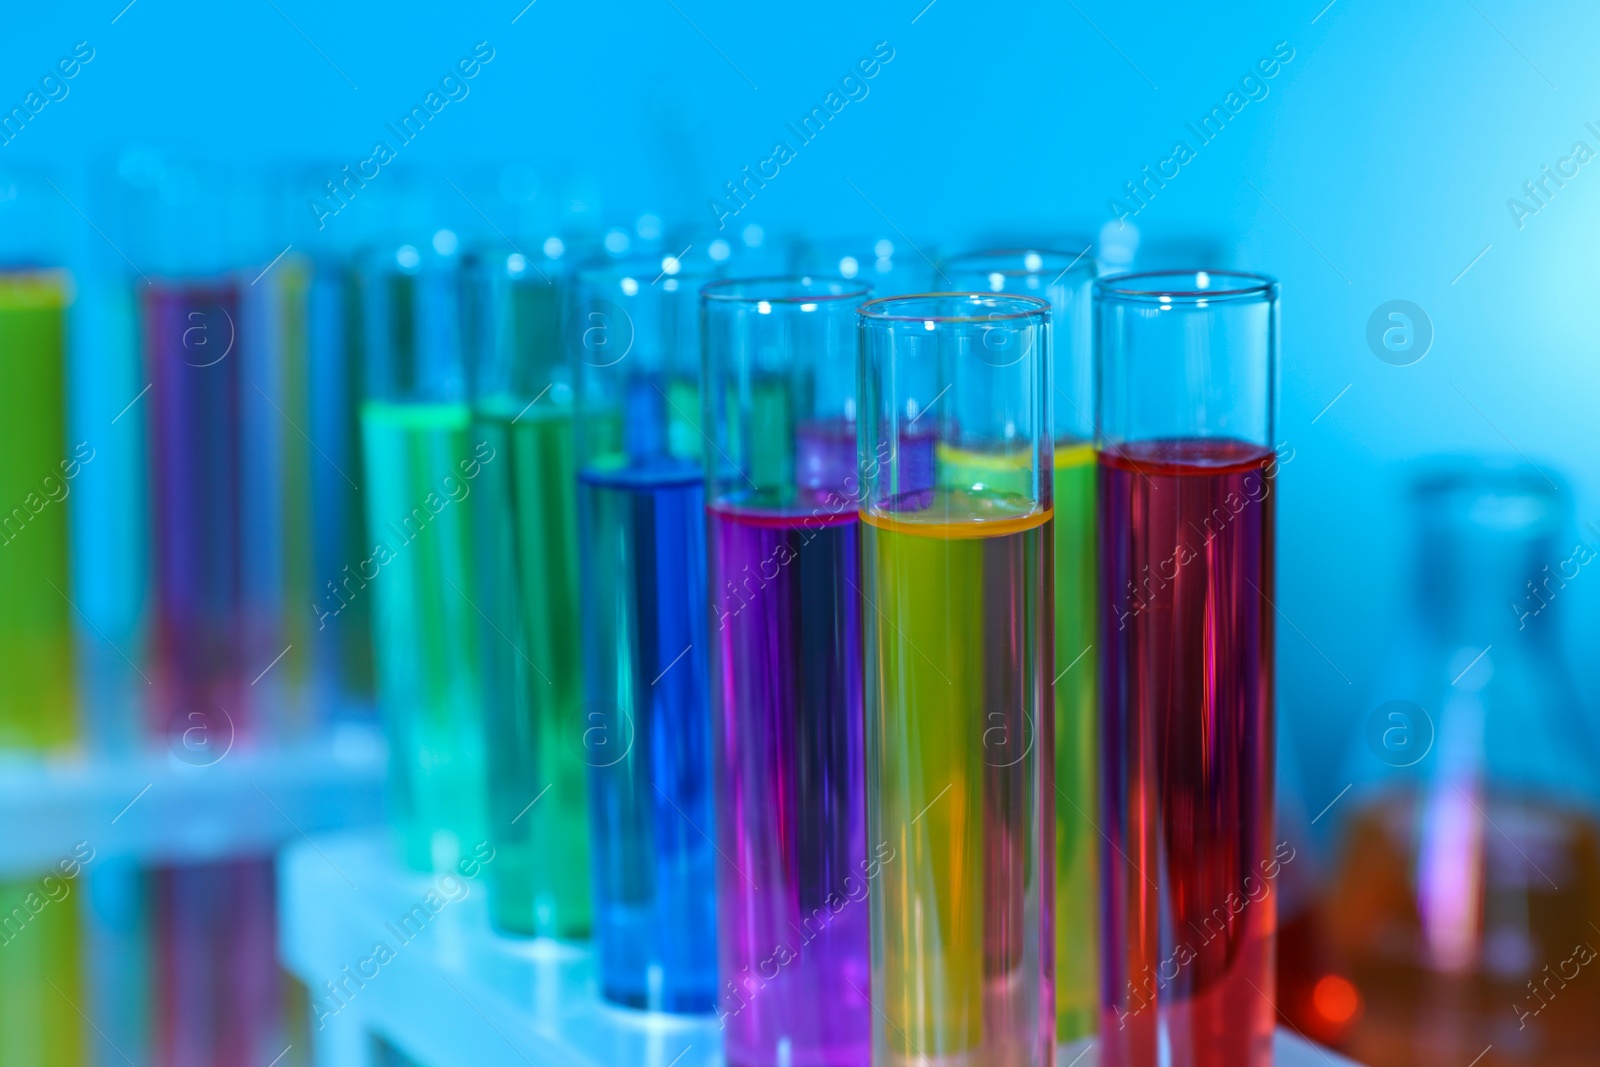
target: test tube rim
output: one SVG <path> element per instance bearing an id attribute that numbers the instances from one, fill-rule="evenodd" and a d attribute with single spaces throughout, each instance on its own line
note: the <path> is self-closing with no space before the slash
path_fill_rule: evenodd
<path id="1" fill-rule="evenodd" d="M 952 325 L 1036 321 L 1046 323 L 1050 322 L 1052 306 L 1048 301 L 1027 295 L 968 291 L 933 292 L 887 296 L 868 301 L 857 310 L 862 326 L 872 323 L 931 323 Z M 887 312 L 888 305 L 939 299 L 965 299 L 971 301 L 987 301 L 997 305 L 1003 302 L 1014 310 L 971 316 L 942 314 L 895 315 Z"/>
<path id="2" fill-rule="evenodd" d="M 872 292 L 871 282 L 860 282 L 836 276 L 804 274 L 790 274 L 742 278 L 729 278 L 712 281 L 701 288 L 700 295 L 705 302 L 721 305 L 791 304 L 828 303 L 863 298 Z M 810 292 L 793 295 L 768 295 L 758 292 L 746 294 L 727 291 L 737 287 L 769 285 L 807 286 L 818 284 L 833 283 L 840 287 L 840 292 Z"/>
<path id="3" fill-rule="evenodd" d="M 960 272 L 982 270 L 984 261 L 1025 256 L 1030 253 L 1043 257 L 1039 268 L 993 266 L 983 272 L 990 274 L 999 274 L 1007 278 L 1035 277 L 1043 275 L 1088 272 L 1093 274 L 1097 263 L 1091 253 L 1094 247 L 1093 242 L 1085 240 L 1083 249 L 1075 254 L 1044 246 L 1022 246 L 980 249 L 951 256 L 942 263 L 942 269 Z M 1049 262 L 1052 256 L 1068 262 L 1059 270 Z M 1081 262 L 1082 270 L 1075 270 Z"/>
<path id="4" fill-rule="evenodd" d="M 1174 269 L 1118 273 L 1095 279 L 1094 296 L 1102 302 L 1141 304 L 1169 304 L 1192 307 L 1224 303 L 1274 302 L 1279 295 L 1279 281 L 1270 275 L 1220 268 L 1196 268 L 1178 270 Z M 1240 284 L 1202 288 L 1193 287 L 1193 279 L 1200 273 L 1214 279 L 1236 279 Z M 1191 280 L 1189 286 L 1147 284 L 1157 279 L 1185 279 Z"/>

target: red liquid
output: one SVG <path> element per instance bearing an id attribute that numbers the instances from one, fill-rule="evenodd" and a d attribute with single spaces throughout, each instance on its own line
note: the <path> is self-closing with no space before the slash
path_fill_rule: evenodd
<path id="1" fill-rule="evenodd" d="M 1275 881 L 1292 852 L 1276 853 L 1273 835 L 1273 630 L 1274 458 L 1270 450 L 1232 440 L 1177 439 L 1126 446 L 1100 455 L 1102 574 L 1102 809 L 1105 821 L 1100 1062 L 1106 1067 L 1270 1067 L 1274 1020 L 1272 939 L 1276 915 Z"/>

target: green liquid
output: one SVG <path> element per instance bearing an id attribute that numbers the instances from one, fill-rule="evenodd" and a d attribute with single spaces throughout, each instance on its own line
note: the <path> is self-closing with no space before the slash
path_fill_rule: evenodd
<path id="1" fill-rule="evenodd" d="M 67 514 L 71 483 L 64 475 L 62 461 L 72 461 L 65 432 L 65 312 L 68 301 L 66 276 L 46 273 L 0 273 L 0 477 L 0 641 L 0 748 L 48 749 L 70 743 L 74 735 L 74 699 Z"/>
<path id="2" fill-rule="evenodd" d="M 573 417 L 569 408 L 506 402 L 481 404 L 475 415 L 474 438 L 493 447 L 498 458 L 486 466 L 473 493 L 480 573 L 478 605 L 493 623 L 482 635 L 488 763 L 488 806 L 496 858 L 491 870 L 491 920 L 497 928 L 512 933 L 575 939 L 589 934 L 588 765 L 583 759 L 583 687 L 580 648 Z"/>
<path id="3" fill-rule="evenodd" d="M 52 874 L 47 884 L 43 878 L 0 884 L 0 1067 L 74 1067 L 85 1062 L 84 1023 L 77 1010 L 87 1008 L 82 982 L 78 901 L 83 885 Z"/>
<path id="4" fill-rule="evenodd" d="M 396 404 L 368 401 L 361 410 L 370 555 L 358 568 L 374 607 L 374 647 L 380 697 L 390 741 L 394 812 L 407 863 L 417 869 L 446 868 L 486 837 L 484 744 L 478 674 L 480 616 L 472 601 L 471 526 L 467 501 L 486 467 L 504 457 L 469 438 L 470 410 L 463 404 Z"/>
<path id="5" fill-rule="evenodd" d="M 324 462 L 313 453 L 310 439 L 287 427 L 279 438 L 282 461 L 282 526 L 281 547 L 284 603 L 295 606 L 317 602 L 313 561 L 313 496 L 310 472 L 312 462 Z M 307 309 L 311 281 L 309 264 L 297 255 L 282 263 L 272 284 L 278 285 L 279 393 L 276 401 L 286 421 L 296 427 L 312 427 L 309 386 L 309 327 Z M 273 680 L 281 724 L 289 735 L 305 730 L 313 710 L 308 708 L 311 656 L 299 654 L 286 656 Z M 284 642 L 294 648 L 309 649 L 312 641 L 314 616 L 302 609 L 282 612 L 281 621 Z"/>
<path id="6" fill-rule="evenodd" d="M 1056 897 L 1056 993 L 1058 1041 L 1066 1043 L 1095 1034 L 1098 1014 L 1098 848 L 1098 729 L 1096 632 L 1097 562 L 1095 457 L 1091 446 L 1056 446 L 1054 534 L 1055 552 L 1055 723 Z"/>
<path id="7" fill-rule="evenodd" d="M 1063 440 L 1055 445 L 1054 475 L 1055 629 L 1055 779 L 1056 845 L 1055 912 L 1057 1037 L 1064 1044 L 1096 1033 L 1099 994 L 1098 897 L 1098 752 L 1097 657 L 1092 649 L 1097 622 L 1096 464 L 1092 445 Z M 981 453 L 940 446 L 940 483 L 1025 495 L 1030 472 L 1026 455 Z"/>

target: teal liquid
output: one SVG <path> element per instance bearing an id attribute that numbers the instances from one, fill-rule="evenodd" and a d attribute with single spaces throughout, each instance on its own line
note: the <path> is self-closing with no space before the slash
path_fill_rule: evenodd
<path id="1" fill-rule="evenodd" d="M 568 407 L 482 402 L 475 413 L 472 437 L 493 447 L 497 459 L 484 467 L 471 499 L 477 539 L 478 605 L 485 615 L 481 638 L 488 777 L 488 810 L 496 860 L 490 871 L 490 916 L 495 928 L 508 933 L 578 939 L 589 934 L 588 764 L 583 758 L 583 686 L 579 631 L 576 489 L 572 413 Z"/>
<path id="2" fill-rule="evenodd" d="M 504 458 L 489 444 L 469 437 L 470 411 L 464 404 L 396 404 L 368 401 L 362 409 L 369 554 L 354 569 L 359 581 L 344 591 L 347 598 L 371 597 L 379 698 L 391 747 L 392 810 L 407 864 L 417 869 L 444 869 L 487 837 L 485 759 L 478 666 L 481 617 L 474 603 L 469 496 L 478 490 L 485 469 Z"/>

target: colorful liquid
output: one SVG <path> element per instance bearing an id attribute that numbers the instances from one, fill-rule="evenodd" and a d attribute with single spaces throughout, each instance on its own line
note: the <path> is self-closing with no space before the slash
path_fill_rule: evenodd
<path id="1" fill-rule="evenodd" d="M 581 733 L 569 740 L 589 765 L 594 916 L 602 995 L 617 1003 L 656 1010 L 704 1013 L 716 1004 L 715 852 L 708 697 L 704 495 L 699 462 L 664 458 L 628 467 L 587 468 L 579 474 L 578 503 L 583 596 L 581 606 L 586 699 Z"/>
<path id="2" fill-rule="evenodd" d="M 277 963 L 274 867 L 271 858 L 159 869 L 151 874 L 155 937 L 155 991 L 154 1062 L 166 1067 L 215 1067 L 222 1064 L 268 1064 L 287 1044 L 280 1023 L 281 972 Z"/>
<path id="3" fill-rule="evenodd" d="M 793 509 L 787 513 L 712 506 L 710 529 L 719 846 L 729 861 L 717 867 L 722 1017 L 727 1061 L 734 1067 L 807 1065 L 850 1067 L 870 1060 L 868 897 L 879 890 L 866 843 L 861 690 L 861 617 L 858 520 L 855 511 Z"/>
<path id="4" fill-rule="evenodd" d="M 314 552 L 317 531 L 336 514 L 319 512 L 313 488 L 318 466 L 328 467 L 330 461 L 318 455 L 311 436 L 302 436 L 294 427 L 304 428 L 308 435 L 320 429 L 311 420 L 312 351 L 309 334 L 309 293 L 312 282 L 310 263 L 297 254 L 286 258 L 266 282 L 256 286 L 267 290 L 257 298 L 270 304 L 276 341 L 272 354 L 276 364 L 267 384 L 274 395 L 267 410 L 277 417 L 278 466 L 281 534 L 273 550 L 280 557 L 282 598 L 292 608 L 284 616 L 283 641 L 291 651 L 252 687 L 263 692 L 258 699 L 274 700 L 279 706 L 274 710 L 286 735 L 301 734 L 311 726 L 316 703 L 338 698 L 337 689 L 313 692 L 313 647 L 318 616 L 307 607 L 317 600 Z"/>
<path id="5" fill-rule="evenodd" d="M 572 414 L 570 409 L 518 401 L 480 404 L 474 416 L 473 437 L 492 446 L 498 459 L 485 467 L 473 495 L 479 566 L 477 603 L 486 616 L 481 637 L 490 821 L 497 858 L 491 870 L 491 920 L 498 929 L 515 934 L 584 939 L 590 931 L 588 823 L 588 768 L 576 739 L 585 731 L 579 628 L 576 496 Z"/>
<path id="6" fill-rule="evenodd" d="M 48 748 L 68 744 L 75 734 L 72 635 L 72 609 L 69 603 L 68 499 L 83 456 L 75 456 L 66 439 L 65 325 L 69 283 L 65 275 L 45 273 L 0 273 L 0 455 L 0 589 L 0 679 L 0 748 Z"/>
<path id="7" fill-rule="evenodd" d="M 1056 981 L 1057 1039 L 1065 1043 L 1094 1035 L 1099 1014 L 1099 874 L 1100 866 L 1098 661 L 1091 648 L 1096 641 L 1098 581 L 1096 522 L 1096 461 L 1091 445 L 1056 443 L 1054 487 L 1055 666 Z"/>
<path id="8" fill-rule="evenodd" d="M 79 1011 L 89 1011 L 81 969 L 80 893 L 84 887 L 53 872 L 47 877 L 0 883 L 0 1067 L 73 1067 L 88 1062 L 84 1042 L 85 1025 Z"/>
<path id="9" fill-rule="evenodd" d="M 370 547 L 364 526 L 363 463 L 359 414 L 360 382 L 360 301 L 349 275 L 334 265 L 317 265 L 304 296 L 309 389 L 309 437 L 318 444 L 310 463 L 310 507 L 312 518 L 312 601 L 316 611 L 338 606 L 329 585 L 337 589 Z M 326 703 L 325 713 L 348 712 L 356 704 L 364 711 L 372 702 L 374 678 L 370 599 L 356 597 L 324 629 L 311 620 L 313 687 Z M 291 600 L 291 615 L 301 605 Z"/>
<path id="10" fill-rule="evenodd" d="M 152 704 L 153 728 L 160 734 L 205 739 L 223 749 L 231 738 L 255 733 L 245 661 L 252 626 L 246 616 L 244 467 L 245 463 L 243 354 L 240 349 L 241 298 L 236 283 L 224 280 L 202 284 L 153 283 L 143 291 L 143 338 L 150 393 L 153 537 L 156 580 L 156 699 Z"/>
<path id="11" fill-rule="evenodd" d="M 1093 447 L 1071 440 L 1057 442 L 1054 449 L 1055 657 L 1055 896 L 1057 1037 L 1063 1044 L 1094 1035 L 1099 1015 L 1099 935 L 1098 906 L 1099 837 L 1097 659 L 1091 653 L 1097 622 L 1098 571 L 1095 527 L 1096 465 Z M 939 445 L 939 480 L 946 486 L 1024 494 L 1030 489 L 1032 453 L 985 453 Z"/>
<path id="12" fill-rule="evenodd" d="M 1342 981 L 1354 994 L 1336 1001 L 1323 994 L 1315 1003 L 1342 1017 L 1341 1047 L 1370 1067 L 1440 1067 L 1477 1061 L 1478 1067 L 1573 1067 L 1595 1064 L 1600 1008 L 1600 827 L 1591 816 L 1497 795 L 1482 796 L 1468 784 L 1425 799 L 1399 792 L 1375 799 L 1354 813 L 1346 832 L 1341 865 L 1330 887 L 1326 923 L 1335 969 L 1315 979 L 1320 994 Z M 1428 877 L 1430 861 L 1440 877 Z"/>
<path id="13" fill-rule="evenodd" d="M 1102 785 L 1104 897 L 1100 1058 L 1105 1067 L 1267 1067 L 1271 1062 L 1273 959 L 1276 899 L 1269 887 L 1280 867 L 1273 843 L 1273 505 L 1269 450 L 1229 440 L 1174 440 L 1127 446 L 1100 454 L 1102 597 Z"/>
<path id="14" fill-rule="evenodd" d="M 478 663 L 482 620 L 471 598 L 474 590 L 468 498 L 487 467 L 505 458 L 489 444 L 470 438 L 470 410 L 463 404 L 394 404 L 370 401 L 361 408 L 369 548 L 339 600 L 372 596 L 379 692 L 391 748 L 392 809 L 407 863 L 416 869 L 450 868 L 461 854 L 486 839 L 484 745 Z"/>
<path id="15" fill-rule="evenodd" d="M 1016 497 L 941 490 L 913 494 L 927 508 L 887 516 L 864 512 L 866 734 L 869 854 L 883 858 L 871 899 L 873 1062 L 1003 1065 L 1051 1063 L 1054 1051 L 1053 937 L 1050 917 L 1053 888 L 1053 717 L 1048 700 L 1051 622 L 1050 512 L 1015 506 Z"/>

